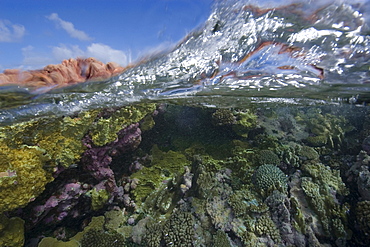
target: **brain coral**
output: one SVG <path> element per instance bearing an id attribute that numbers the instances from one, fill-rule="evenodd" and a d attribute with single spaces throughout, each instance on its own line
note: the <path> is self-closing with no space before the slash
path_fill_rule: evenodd
<path id="1" fill-rule="evenodd" d="M 272 190 L 281 188 L 285 192 L 287 189 L 287 178 L 285 174 L 277 167 L 273 165 L 269 164 L 265 164 L 260 166 L 259 166 L 254 173 L 253 177 L 253 181 L 258 189 L 264 194 L 268 193 Z"/>

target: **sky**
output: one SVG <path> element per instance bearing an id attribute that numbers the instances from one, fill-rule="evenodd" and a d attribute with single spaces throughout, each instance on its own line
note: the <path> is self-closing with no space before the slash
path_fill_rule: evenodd
<path id="1" fill-rule="evenodd" d="M 0 73 L 5 69 L 17 68 L 23 70 L 40 69 L 49 64 L 58 64 L 64 59 L 80 57 L 94 57 L 103 62 L 115 62 L 123 66 L 153 52 L 168 48 L 177 43 L 190 32 L 205 22 L 211 12 L 212 0 L 62 0 L 0 0 Z"/>

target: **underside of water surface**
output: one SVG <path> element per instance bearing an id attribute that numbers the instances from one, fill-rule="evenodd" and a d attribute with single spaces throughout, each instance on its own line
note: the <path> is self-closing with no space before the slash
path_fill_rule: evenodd
<path id="1" fill-rule="evenodd" d="M 95 81 L 58 89 L 41 88 L 35 91 L 17 86 L 1 87 L 0 92 L 0 246 L 103 246 L 370 246 L 370 110 L 367 105 L 370 95 L 369 9 L 365 2 L 291 1 L 283 4 L 264 1 L 216 1 L 209 19 L 169 51 L 147 57 L 120 75 L 105 81 Z"/>
<path id="2" fill-rule="evenodd" d="M 143 101 L 171 100 L 190 101 L 195 104 L 206 105 L 205 98 L 216 99 L 210 105 L 229 107 L 237 107 L 239 102 L 282 102 L 299 104 L 340 102 L 361 103 L 369 101 L 369 22 L 367 5 L 362 2 L 314 1 L 307 3 L 303 1 L 293 1 L 282 4 L 250 1 L 229 1 L 215 1 L 211 15 L 204 24 L 189 34 L 177 45 L 168 51 L 144 58 L 137 65 L 118 76 L 106 81 L 85 83 L 61 89 L 53 89 L 41 88 L 35 91 L 17 86 L 2 87 L 0 93 L 0 122 L 6 124 L 10 122 L 26 120 L 37 117 L 65 115 L 102 106 L 115 107 Z"/>

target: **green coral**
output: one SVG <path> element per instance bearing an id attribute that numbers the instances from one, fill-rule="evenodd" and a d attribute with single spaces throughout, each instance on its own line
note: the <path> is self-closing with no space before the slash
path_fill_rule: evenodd
<path id="1" fill-rule="evenodd" d="M 213 237 L 213 246 L 216 247 L 231 247 L 230 241 L 227 235 L 224 231 L 218 230 L 214 236 Z"/>
<path id="2" fill-rule="evenodd" d="M 193 246 L 194 234 L 195 236 L 194 227 L 194 223 L 193 216 L 190 214 L 192 213 L 179 211 L 173 213 L 169 219 L 163 224 L 159 223 L 154 225 L 149 228 L 147 233 L 145 237 L 146 246 L 160 246 L 160 243 L 163 242 L 165 246 L 174 246 L 189 247 Z"/>
<path id="3" fill-rule="evenodd" d="M 109 118 L 96 119 L 99 113 L 99 110 L 86 111 L 72 117 L 47 118 L 19 123 L 7 126 L 0 127 L 0 188 L 3 192 L 0 198 L 0 212 L 11 210 L 25 205 L 36 197 L 43 191 L 46 184 L 53 180 L 52 174 L 57 165 L 68 167 L 78 161 L 86 148 L 83 144 L 82 139 L 90 130 L 96 145 L 102 145 L 116 139 L 116 134 L 122 127 L 131 123 L 140 121 L 147 114 L 151 112 L 155 109 L 155 104 L 148 104 L 146 105 L 130 106 L 119 109 L 112 113 Z"/>
<path id="4" fill-rule="evenodd" d="M 184 172 L 184 167 L 190 165 L 190 163 L 183 154 L 171 150 L 167 152 L 164 152 L 159 149 L 158 146 L 154 145 L 151 151 L 152 155 L 152 161 L 149 167 L 145 167 L 142 169 L 131 175 L 131 179 L 138 179 L 138 185 L 134 191 L 132 192 L 136 199 L 138 203 L 142 202 L 148 195 L 154 191 L 161 185 L 163 181 L 168 181 L 176 177 L 180 174 Z"/>
<path id="5" fill-rule="evenodd" d="M 86 135 L 87 131 L 97 114 L 97 110 L 80 113 L 77 117 L 66 117 L 46 119 L 41 119 L 37 121 L 30 121 L 3 127 L 0 128 L 0 139 L 3 144 L 2 146 L 7 146 L 10 148 L 17 148 L 24 145 L 31 146 L 36 146 L 45 150 L 48 155 L 54 160 L 56 164 L 67 167 L 75 162 L 79 159 L 85 148 L 81 140 Z"/>
<path id="6" fill-rule="evenodd" d="M 301 182 L 301 186 L 310 204 L 317 216 L 313 215 L 311 216 L 317 218 L 321 224 L 324 234 L 328 235 L 333 234 L 337 238 L 346 239 L 347 235 L 347 231 L 344 227 L 347 223 L 347 214 L 348 208 L 346 204 L 338 204 L 337 200 L 334 195 L 335 188 L 325 183 L 330 183 L 330 180 L 322 181 L 316 181 L 310 177 L 302 177 Z"/>
<path id="7" fill-rule="evenodd" d="M 278 165 L 280 162 L 280 160 L 277 154 L 276 154 L 271 150 L 265 149 L 267 150 L 260 150 L 257 154 L 257 160 L 260 165 L 269 164 L 274 165 Z"/>
<path id="8" fill-rule="evenodd" d="M 241 111 L 236 111 L 235 110 L 234 115 L 236 118 L 236 124 L 233 125 L 233 130 L 239 135 L 243 137 L 248 137 L 248 135 L 249 131 L 257 126 L 257 116 L 255 113 L 248 109 Z"/>
<path id="9" fill-rule="evenodd" d="M 355 214 L 356 212 L 356 219 L 359 225 L 359 230 L 366 236 L 367 240 L 366 240 L 369 245 L 370 241 L 370 201 L 362 201 L 357 203 L 356 209 Z"/>
<path id="10" fill-rule="evenodd" d="M 255 193 L 248 189 L 242 189 L 244 190 L 240 190 L 234 191 L 234 193 L 228 198 L 228 202 L 230 206 L 231 206 L 236 217 L 242 217 L 249 214 L 255 213 L 259 213 L 267 211 L 268 209 L 267 205 L 263 203 Z"/>
<path id="11" fill-rule="evenodd" d="M 161 240 L 162 242 L 163 232 L 163 225 L 159 223 L 160 224 L 155 224 L 148 226 L 147 227 L 147 231 L 144 237 L 144 241 L 146 246 L 151 247 L 155 247 L 160 246 Z"/>
<path id="12" fill-rule="evenodd" d="M 94 210 L 98 210 L 102 208 L 105 205 L 109 198 L 109 193 L 104 189 L 96 190 L 98 189 L 94 188 L 88 193 L 86 194 L 91 196 L 92 208 Z"/>
<path id="13" fill-rule="evenodd" d="M 194 236 L 195 235 L 194 228 L 193 216 L 188 212 L 176 212 L 171 215 L 170 219 L 166 222 L 163 233 L 164 243 L 165 241 L 166 246 L 175 246 L 184 247 L 188 246 L 191 247 L 193 242 Z"/>
<path id="14" fill-rule="evenodd" d="M 50 237 L 46 237 L 42 239 L 38 245 L 38 247 L 75 247 L 81 247 L 80 243 L 78 241 L 74 240 L 66 241 L 62 241 L 55 238 Z"/>
<path id="15" fill-rule="evenodd" d="M 85 227 L 83 231 L 79 232 L 68 241 L 64 242 L 65 241 L 60 241 L 55 238 L 50 237 L 46 237 L 41 240 L 38 246 L 39 247 L 48 247 L 52 246 L 65 247 L 80 247 L 80 243 L 84 236 L 84 234 L 91 230 L 98 230 L 103 229 L 104 225 L 104 216 L 97 216 L 99 217 L 94 217 L 92 218 L 90 223 Z"/>
<path id="16" fill-rule="evenodd" d="M 319 155 L 317 151 L 313 148 L 308 146 L 301 146 L 297 145 L 298 148 L 297 153 L 299 156 L 301 160 L 317 160 L 319 159 Z"/>
<path id="17" fill-rule="evenodd" d="M 5 216 L 6 215 L 0 214 L 0 246 L 15 247 L 23 247 L 24 245 L 24 222 L 21 218 L 15 217 L 9 219 Z"/>
<path id="18" fill-rule="evenodd" d="M 96 112 L 92 111 L 82 113 L 75 117 L 65 117 L 53 119 L 43 119 L 36 121 L 35 120 L 2 127 L 0 127 L 0 174 L 0 187 L 3 192 L 0 198 L 0 212 L 14 209 L 25 205 L 36 197 L 43 191 L 46 184 L 53 180 L 52 173 L 57 165 L 61 165 L 67 167 L 77 161 L 85 148 L 80 140 L 86 133 L 89 126 L 95 117 Z"/>
<path id="19" fill-rule="evenodd" d="M 277 227 L 270 217 L 267 215 L 262 215 L 262 216 L 258 218 L 255 227 L 255 233 L 259 236 L 267 236 L 271 238 L 274 242 L 276 244 L 280 243 L 281 241 L 281 239 L 279 231 Z"/>
<path id="20" fill-rule="evenodd" d="M 330 148 L 336 148 L 340 147 L 346 133 L 354 128 L 349 124 L 348 120 L 343 117 L 330 114 L 323 114 L 318 110 L 316 111 L 311 111 L 306 114 L 301 116 L 297 116 L 297 119 L 301 122 L 305 123 L 310 135 L 306 140 L 309 146 L 318 147 L 326 146 Z"/>
<path id="21" fill-rule="evenodd" d="M 224 126 L 231 125 L 235 123 L 236 123 L 236 118 L 231 110 L 225 109 L 217 109 L 212 115 L 212 123 L 217 126 Z"/>
<path id="22" fill-rule="evenodd" d="M 340 171 L 338 170 L 332 169 L 328 167 L 321 163 L 307 163 L 302 166 L 302 170 L 307 174 L 308 174 L 317 182 L 322 186 L 326 188 L 329 190 L 328 186 L 335 190 L 337 192 L 342 195 L 347 195 L 349 192 L 342 180 L 340 175 Z"/>
<path id="23" fill-rule="evenodd" d="M 89 229 L 84 235 L 81 241 L 81 247 L 120 247 L 125 246 L 125 238 L 120 234 L 116 232 L 107 232 L 103 230 L 93 229 Z"/>
<path id="24" fill-rule="evenodd" d="M 253 176 L 253 179 L 257 188 L 260 190 L 263 195 L 265 195 L 269 194 L 272 190 L 277 189 L 283 190 L 281 191 L 286 193 L 287 189 L 287 178 L 285 174 L 277 167 L 273 165 L 269 164 L 265 164 L 260 166 L 259 166 L 256 170 Z"/>
<path id="25" fill-rule="evenodd" d="M 156 108 L 156 104 L 140 104 L 138 105 L 132 105 L 128 106 L 118 109 L 114 110 L 108 117 L 101 117 L 96 121 L 94 123 L 90 131 L 91 138 L 96 146 L 102 146 L 110 142 L 114 141 L 117 137 L 117 132 L 127 126 L 133 123 L 138 122 L 144 118 L 148 114 L 152 113 Z"/>

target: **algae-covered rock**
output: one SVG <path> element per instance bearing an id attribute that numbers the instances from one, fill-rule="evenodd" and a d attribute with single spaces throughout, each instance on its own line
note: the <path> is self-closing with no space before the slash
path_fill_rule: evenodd
<path id="1" fill-rule="evenodd" d="M 130 124 L 138 122 L 144 118 L 148 114 L 153 112 L 156 108 L 156 104 L 142 104 L 138 105 L 132 105 L 128 106 L 118 109 L 111 110 L 111 112 L 107 111 L 105 115 L 100 116 L 98 120 L 94 122 L 90 132 L 91 137 L 95 145 L 102 146 L 117 139 L 117 132 Z M 149 123 L 153 124 L 152 119 L 149 118 L 147 121 L 152 121 Z M 146 128 L 149 129 L 149 126 Z"/>
<path id="2" fill-rule="evenodd" d="M 0 246 L 13 247 L 23 247 L 24 245 L 24 222 L 21 218 L 15 217 L 9 219 L 5 216 L 1 214 L 0 215 Z"/>
<path id="3" fill-rule="evenodd" d="M 234 115 L 236 118 L 236 122 L 232 127 L 235 132 L 239 135 L 243 137 L 248 137 L 248 135 L 249 131 L 257 126 L 257 116 L 252 110 L 246 109 L 247 110 L 240 111 L 236 111 L 235 110 Z"/>
<path id="4" fill-rule="evenodd" d="M 81 242 L 84 237 L 85 234 L 91 230 L 101 231 L 103 229 L 104 225 L 104 216 L 97 216 L 99 217 L 94 217 L 92 218 L 90 223 L 85 227 L 83 231 L 77 233 L 75 236 L 71 237 L 69 241 L 61 241 L 55 238 L 50 237 L 46 237 L 42 239 L 38 245 L 38 247 L 48 247 L 52 246 L 63 247 L 81 247 Z"/>
<path id="5" fill-rule="evenodd" d="M 90 191 L 92 206 L 93 210 L 98 210 L 102 208 L 108 200 L 109 198 L 109 193 L 104 189 L 99 189 L 95 188 Z"/>
<path id="6" fill-rule="evenodd" d="M 151 150 L 152 156 L 152 161 L 149 167 L 145 167 L 142 169 L 131 175 L 131 179 L 138 179 L 138 184 L 135 190 L 133 190 L 133 194 L 136 199 L 138 203 L 142 202 L 148 195 L 158 188 L 159 188 L 162 182 L 170 180 L 183 173 L 186 165 L 187 167 L 190 163 L 183 154 L 171 150 L 167 152 L 161 151 L 155 144 Z"/>

